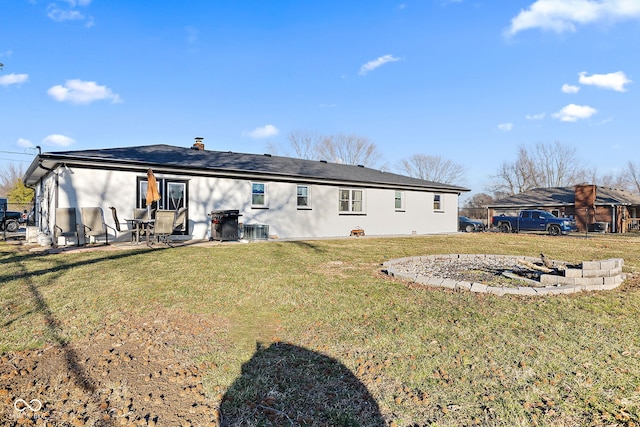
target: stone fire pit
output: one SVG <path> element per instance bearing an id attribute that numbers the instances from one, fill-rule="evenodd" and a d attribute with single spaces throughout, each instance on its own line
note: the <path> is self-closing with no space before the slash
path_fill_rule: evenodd
<path id="1" fill-rule="evenodd" d="M 617 288 L 624 280 L 622 269 L 625 260 L 618 258 L 597 261 L 584 261 L 578 264 L 571 264 L 561 261 L 547 259 L 542 253 L 539 258 L 522 256 L 477 254 L 447 254 L 410 257 L 387 261 L 383 264 L 389 276 L 423 285 L 441 287 L 456 290 L 464 290 L 502 295 L 507 294 L 530 295 L 543 295 L 566 294 L 584 291 L 609 290 Z"/>

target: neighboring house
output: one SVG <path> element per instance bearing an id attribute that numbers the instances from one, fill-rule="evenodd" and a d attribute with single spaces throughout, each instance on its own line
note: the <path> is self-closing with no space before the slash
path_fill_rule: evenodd
<path id="1" fill-rule="evenodd" d="M 426 181 L 364 167 L 275 156 L 205 150 L 200 138 L 192 147 L 160 145 L 42 153 L 35 158 L 24 176 L 25 184 L 35 189 L 40 228 L 43 233 L 52 234 L 55 222 L 55 208 L 74 207 L 102 207 L 107 225 L 114 226 L 108 207 L 115 207 L 121 222 L 132 215 L 133 208 L 146 208 L 147 169 L 152 169 L 157 180 L 161 198 L 153 208 L 174 210 L 183 207 L 188 209 L 187 238 L 205 239 L 210 236 L 211 219 L 208 214 L 215 210 L 238 210 L 242 224 L 267 225 L 270 238 L 349 237 L 351 230 L 361 227 L 369 235 L 406 235 L 457 232 L 459 194 L 470 190 L 462 187 Z"/>
<path id="2" fill-rule="evenodd" d="M 606 229 L 610 232 L 622 233 L 634 229 L 638 229 L 640 220 L 640 196 L 626 191 L 593 185 L 577 185 L 572 187 L 537 188 L 509 197 L 495 201 L 488 205 L 488 217 L 501 214 L 513 214 L 523 209 L 540 209 L 548 211 L 559 217 L 575 217 L 579 231 L 604 231 L 601 226 L 606 224 Z"/>

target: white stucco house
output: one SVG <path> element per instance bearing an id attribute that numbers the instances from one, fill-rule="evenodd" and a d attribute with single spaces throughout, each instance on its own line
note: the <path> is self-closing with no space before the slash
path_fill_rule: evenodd
<path id="1" fill-rule="evenodd" d="M 107 225 L 114 226 L 108 207 L 115 207 L 120 218 L 129 218 L 134 208 L 146 208 L 147 170 L 152 169 L 162 198 L 153 208 L 169 210 L 187 208 L 187 228 L 182 232 L 188 239 L 209 239 L 211 231 L 211 210 L 238 210 L 242 225 L 267 225 L 269 238 L 294 239 L 349 236 L 351 230 L 362 227 L 367 235 L 400 235 L 448 233 L 457 231 L 458 201 L 460 194 L 469 190 L 459 186 L 436 183 L 364 167 L 276 156 L 205 150 L 201 140 L 197 139 L 196 145 L 186 147 L 159 145 L 39 153 L 27 169 L 24 179 L 26 185 L 35 189 L 38 226 L 40 233 L 53 234 L 56 208 L 75 207 L 78 213 L 77 223 L 83 222 L 78 212 L 84 207 L 102 207 Z"/>

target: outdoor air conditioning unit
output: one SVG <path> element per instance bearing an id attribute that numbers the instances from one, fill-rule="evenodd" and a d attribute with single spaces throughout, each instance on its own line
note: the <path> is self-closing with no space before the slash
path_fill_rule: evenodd
<path id="1" fill-rule="evenodd" d="M 269 236 L 269 225 L 259 224 L 244 224 L 243 227 L 244 235 L 243 233 L 243 238 L 247 240 L 267 240 Z"/>

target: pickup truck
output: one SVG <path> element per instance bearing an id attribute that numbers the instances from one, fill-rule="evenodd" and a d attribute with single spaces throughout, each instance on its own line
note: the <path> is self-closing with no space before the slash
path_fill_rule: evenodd
<path id="1" fill-rule="evenodd" d="M 17 231 L 19 228 L 19 222 L 21 218 L 22 214 L 20 212 L 10 211 L 5 211 L 0 208 L 0 231 L 4 231 L 13 232 Z"/>
<path id="2" fill-rule="evenodd" d="M 0 231 L 16 232 L 19 228 L 19 222 L 21 219 L 22 215 L 20 212 L 12 211 L 7 210 L 7 198 L 0 198 Z"/>
<path id="3" fill-rule="evenodd" d="M 504 214 L 492 217 L 492 225 L 497 228 L 502 232 L 539 231 L 545 231 L 552 235 L 556 236 L 562 234 L 566 234 L 577 229 L 575 221 L 568 218 L 559 218 L 548 212 L 541 210 L 521 210 L 518 216 L 505 216 Z"/>

